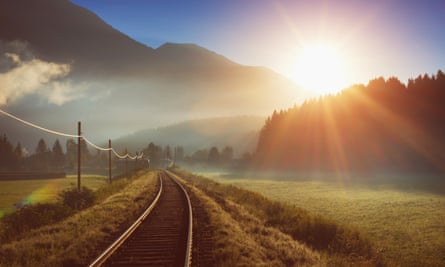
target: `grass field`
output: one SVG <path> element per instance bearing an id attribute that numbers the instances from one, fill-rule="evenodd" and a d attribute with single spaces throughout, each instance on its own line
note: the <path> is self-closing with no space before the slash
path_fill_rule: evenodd
<path id="1" fill-rule="evenodd" d="M 157 190 L 157 171 L 141 171 L 129 178 L 120 179 L 110 186 L 102 187 L 98 192 L 106 195 L 94 205 L 83 210 L 77 211 L 62 220 L 23 232 L 5 240 L 0 240 L 0 266 L 86 266 L 121 233 L 123 229 L 127 228 L 153 198 Z M 92 187 L 101 185 L 98 177 L 97 181 L 90 180 Z M 88 185 L 86 175 L 84 185 Z M 0 231 L 2 226 L 0 223 Z"/>
<path id="2" fill-rule="evenodd" d="M 313 181 L 280 181 L 260 179 L 248 179 L 244 177 L 224 179 L 213 176 L 212 178 L 223 183 L 228 183 L 239 187 L 258 192 L 272 199 L 292 204 L 306 209 L 310 211 L 330 218 L 341 224 L 351 225 L 367 235 L 375 247 L 384 257 L 390 266 L 445 266 L 445 196 L 431 193 L 412 190 L 404 191 L 391 186 L 370 187 L 362 185 L 355 185 L 343 186 L 337 183 Z"/>
<path id="3" fill-rule="evenodd" d="M 50 202 L 56 200 L 60 192 L 68 188 L 77 186 L 77 175 L 72 175 L 65 178 L 42 180 L 31 180 L 9 181 L 0 181 L 0 218 L 4 216 L 4 214 L 15 211 L 15 206 L 44 202 Z M 108 177 L 102 176 L 92 176 L 86 175 L 81 177 L 81 185 L 94 190 L 108 183 Z"/>

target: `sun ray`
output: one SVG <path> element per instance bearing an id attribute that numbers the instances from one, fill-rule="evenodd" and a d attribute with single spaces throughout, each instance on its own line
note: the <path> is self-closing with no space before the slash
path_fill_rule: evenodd
<path id="1" fill-rule="evenodd" d="M 349 163 L 344 150 L 344 141 L 338 127 L 337 123 L 338 123 L 333 115 L 334 110 L 331 103 L 328 100 L 323 102 L 323 109 L 324 115 L 326 119 L 327 138 L 326 143 L 330 144 L 328 147 L 329 158 L 329 162 L 332 162 L 334 169 L 338 173 L 349 169 Z"/>
<path id="2" fill-rule="evenodd" d="M 383 126 L 388 133 L 395 136 L 424 158 L 442 171 L 445 171 L 445 166 L 442 165 L 440 159 L 443 152 L 435 144 L 433 138 L 424 131 L 417 125 L 412 123 L 405 118 L 392 111 L 387 107 L 379 103 L 372 99 L 363 92 L 363 90 L 353 90 L 352 96 L 357 99 L 359 103 L 368 109 L 373 111 L 376 117 L 386 118 L 386 122 Z M 386 148 L 373 148 L 378 152 L 384 152 Z"/>

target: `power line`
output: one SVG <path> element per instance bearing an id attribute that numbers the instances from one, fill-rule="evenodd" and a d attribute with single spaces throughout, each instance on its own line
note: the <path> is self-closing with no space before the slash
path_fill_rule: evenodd
<path id="1" fill-rule="evenodd" d="M 76 135 L 68 134 L 52 130 L 42 127 L 32 123 L 19 118 L 7 112 L 0 109 L 0 113 L 1 113 L 24 124 L 41 130 L 49 133 L 61 136 L 74 138 L 78 138 L 79 136 L 80 135 Z"/>
<path id="2" fill-rule="evenodd" d="M 35 124 L 20 118 L 0 109 L 0 113 L 5 115 L 24 124 L 40 130 L 44 131 L 48 133 L 65 137 L 76 138 L 82 138 L 87 143 L 93 147 L 99 150 L 104 151 L 112 151 L 117 158 L 123 159 L 128 158 L 132 160 L 139 159 L 143 157 L 143 153 L 140 155 L 131 156 L 130 154 L 126 153 L 125 155 L 121 155 L 114 150 L 114 148 L 105 148 L 97 145 L 90 141 L 89 139 L 82 135 L 78 135 L 68 134 L 57 131 L 52 130 Z"/>
<path id="3" fill-rule="evenodd" d="M 89 140 L 84 136 L 82 135 L 83 140 L 86 140 L 84 141 L 93 147 L 101 151 L 108 151 L 113 149 L 111 148 L 107 148 L 101 147 L 95 144 Z"/>
<path id="4" fill-rule="evenodd" d="M 114 150 L 114 148 L 112 148 L 112 152 L 113 152 L 115 156 L 121 159 L 124 159 L 128 157 L 129 156 L 128 153 L 123 156 L 122 157 L 119 153 Z"/>
<path id="5" fill-rule="evenodd" d="M 121 155 L 117 152 L 116 152 L 114 148 L 111 148 L 111 150 L 114 154 L 117 157 L 121 159 L 129 158 L 130 159 L 135 160 L 133 159 L 138 159 L 142 158 L 144 154 L 143 153 L 140 155 L 131 156 L 130 154 L 126 153 L 125 155 Z"/>

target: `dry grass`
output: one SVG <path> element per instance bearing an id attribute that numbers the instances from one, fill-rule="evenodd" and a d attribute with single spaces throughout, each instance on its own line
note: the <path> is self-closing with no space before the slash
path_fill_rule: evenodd
<path id="1" fill-rule="evenodd" d="M 156 191 L 157 176 L 156 171 L 140 174 L 120 192 L 112 195 L 99 204 L 85 210 L 81 211 L 61 222 L 28 232 L 19 239 L 0 246 L 0 266 L 71 266 L 75 265 L 84 266 L 90 262 L 98 253 L 100 248 L 103 248 L 105 244 L 110 242 L 112 237 L 122 230 L 124 226 L 128 225 L 132 220 L 153 197 Z"/>
<path id="2" fill-rule="evenodd" d="M 409 191 L 404 191 L 388 185 L 383 185 L 373 188 L 359 185 L 345 186 L 340 183 L 309 181 L 283 181 L 244 179 L 216 179 L 217 181 L 258 192 L 272 199 L 303 207 L 312 212 L 326 216 L 341 224 L 351 225 L 366 234 L 374 247 L 384 258 L 386 263 L 391 266 L 445 266 L 445 196 L 413 190 Z"/>
<path id="3" fill-rule="evenodd" d="M 199 199 L 201 204 L 209 216 L 213 231 L 214 248 L 212 252 L 213 261 L 212 266 L 326 266 L 319 253 L 312 250 L 274 228 L 265 226 L 265 222 L 254 216 L 243 207 L 229 200 L 224 200 L 220 198 L 215 198 L 210 196 L 188 182 L 187 187 L 191 194 Z"/>

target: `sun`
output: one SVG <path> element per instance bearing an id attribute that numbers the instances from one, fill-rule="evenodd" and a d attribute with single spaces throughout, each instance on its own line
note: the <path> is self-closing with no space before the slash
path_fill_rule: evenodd
<path id="1" fill-rule="evenodd" d="M 306 45 L 301 49 L 299 51 L 295 60 L 295 66 L 293 71 L 292 78 L 301 86 L 305 89 L 317 94 L 326 94 L 335 93 L 348 86 L 347 76 L 349 75 L 346 66 L 346 59 L 336 47 L 328 44 L 318 43 L 316 44 Z"/>

